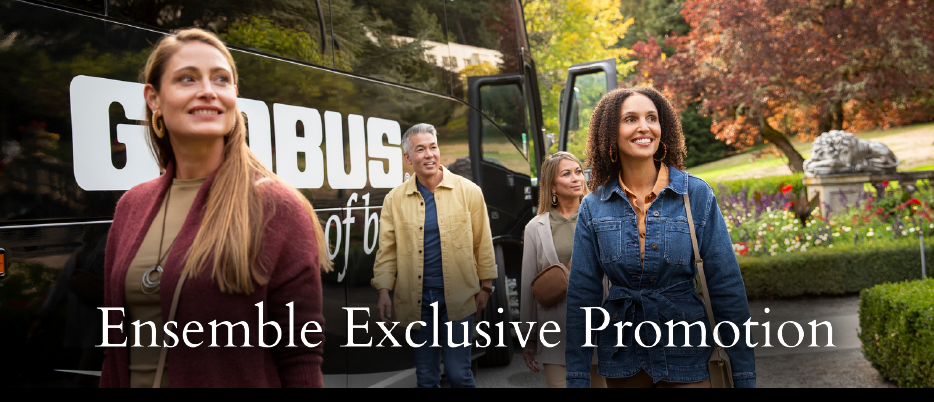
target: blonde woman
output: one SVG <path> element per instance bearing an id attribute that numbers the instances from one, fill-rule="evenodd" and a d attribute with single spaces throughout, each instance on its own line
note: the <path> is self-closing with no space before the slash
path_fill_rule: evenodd
<path id="1" fill-rule="evenodd" d="M 230 52 L 214 34 L 200 29 L 185 29 L 158 41 L 143 71 L 151 147 L 165 174 L 126 192 L 117 205 L 105 256 L 105 306 L 123 310 L 109 312 L 108 323 L 122 328 L 110 328 L 106 342 L 124 346 L 107 348 L 101 379 L 101 387 L 321 387 L 323 328 L 307 327 L 322 331 L 301 333 L 301 325 L 312 320 L 323 325 L 321 271 L 331 269 L 322 242 L 322 229 L 310 204 L 303 196 L 264 167 L 247 147 L 245 121 L 237 107 L 237 70 Z M 290 321 L 298 323 L 289 334 Z"/>
<path id="2" fill-rule="evenodd" d="M 564 333 L 567 301 L 563 300 L 547 307 L 542 306 L 534 297 L 531 290 L 531 284 L 536 275 L 544 269 L 559 262 L 567 266 L 570 260 L 579 207 L 582 199 L 589 192 L 580 160 L 568 152 L 557 152 L 546 159 L 542 165 L 541 172 L 540 199 L 537 216 L 530 221 L 525 228 L 521 296 L 521 322 L 538 322 L 522 354 L 527 365 L 534 373 L 544 369 L 547 388 L 565 388 L 565 344 Z M 554 333 L 545 332 L 545 340 L 550 344 L 559 344 L 554 347 L 545 347 L 539 340 L 540 324 L 554 320 L 560 327 L 562 332 Z M 605 383 L 593 365 L 591 387 L 605 387 Z"/>

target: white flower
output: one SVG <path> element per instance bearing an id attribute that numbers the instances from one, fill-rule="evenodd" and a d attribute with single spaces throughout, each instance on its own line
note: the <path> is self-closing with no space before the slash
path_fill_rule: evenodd
<path id="1" fill-rule="evenodd" d="M 874 232 L 870 232 L 872 231 L 866 233 L 867 238 L 868 237 L 872 237 L 874 234 Z"/>
<path id="2" fill-rule="evenodd" d="M 852 230 L 852 228 L 850 227 L 844 226 L 843 229 L 845 232 L 848 232 Z"/>
<path id="3" fill-rule="evenodd" d="M 806 240 L 812 240 L 812 236 L 808 235 L 806 236 Z"/>
<path id="4" fill-rule="evenodd" d="M 840 233 L 838 232 L 834 232 L 832 235 L 835 237 L 839 237 L 840 235 Z"/>
<path id="5" fill-rule="evenodd" d="M 811 223 L 809 222 L 807 222 L 806 225 L 806 227 L 811 227 Z"/>
<path id="6" fill-rule="evenodd" d="M 913 233 L 915 230 L 914 226 L 913 228 L 912 226 L 910 229 L 909 227 L 909 232 Z"/>
<path id="7" fill-rule="evenodd" d="M 887 231 L 891 231 L 892 230 L 891 226 L 887 226 L 886 229 Z"/>
<path id="8" fill-rule="evenodd" d="M 769 254 L 771 254 L 773 256 L 777 255 L 777 253 L 773 251 Z"/>
<path id="9" fill-rule="evenodd" d="M 831 244 L 827 247 L 829 248 L 833 248 L 833 244 Z"/>
<path id="10" fill-rule="evenodd" d="M 822 241 L 820 239 L 816 239 L 818 240 L 815 240 L 814 244 L 817 245 L 821 244 Z"/>

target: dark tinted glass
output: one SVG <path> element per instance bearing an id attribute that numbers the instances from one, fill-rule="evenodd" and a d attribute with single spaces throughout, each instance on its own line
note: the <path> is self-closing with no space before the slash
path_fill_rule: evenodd
<path id="1" fill-rule="evenodd" d="M 99 14 L 105 14 L 106 2 L 109 0 L 46 0 L 46 2 L 64 6 L 71 8 L 87 11 Z"/>
<path id="2" fill-rule="evenodd" d="M 448 27 L 449 56 L 446 66 L 456 73 L 457 78 L 465 81 L 467 76 L 484 76 L 519 72 L 518 46 L 517 37 L 522 31 L 517 31 L 516 0 L 452 0 L 444 2 Z M 458 92 L 456 87 L 454 96 L 465 98 L 466 94 Z"/>
<path id="3" fill-rule="evenodd" d="M 528 147 L 528 122 L 521 89 L 518 85 L 498 85 L 480 87 L 480 104 L 482 112 L 490 119 L 482 119 L 482 144 L 483 156 L 485 161 L 501 165 L 512 171 L 530 175 L 530 167 L 527 153 Z"/>
<path id="4" fill-rule="evenodd" d="M 242 0 L 225 1 L 213 0 L 206 1 L 186 0 L 109 0 L 108 13 L 110 17 L 168 30 L 195 26 L 211 30 L 219 35 L 226 43 L 318 65 L 330 67 L 334 62 L 327 39 L 329 13 L 327 0 L 296 1 L 292 0 L 266 0 L 262 1 Z M 326 34 L 322 41 L 322 25 Z"/>
<path id="5" fill-rule="evenodd" d="M 336 67 L 346 71 L 388 81 L 442 93 L 451 93 L 453 83 L 451 70 L 444 67 L 444 63 L 449 55 L 444 26 L 444 3 L 440 0 L 330 0 Z"/>

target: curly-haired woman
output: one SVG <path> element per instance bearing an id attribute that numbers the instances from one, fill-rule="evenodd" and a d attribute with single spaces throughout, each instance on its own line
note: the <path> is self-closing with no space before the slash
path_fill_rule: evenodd
<path id="1" fill-rule="evenodd" d="M 596 189 L 581 202 L 573 248 L 574 263 L 567 294 L 567 337 L 566 358 L 568 387 L 589 387 L 591 357 L 594 352 L 588 329 L 607 324 L 602 331 L 596 331 L 599 374 L 607 378 L 607 387 L 710 387 L 707 361 L 714 342 L 702 299 L 694 290 L 695 270 L 691 237 L 683 194 L 688 193 L 701 258 L 704 264 L 714 318 L 717 322 L 730 321 L 739 328 L 734 332 L 729 325 L 721 325 L 720 336 L 732 363 L 732 376 L 735 387 L 755 387 L 754 351 L 743 342 L 746 336 L 743 324 L 750 318 L 744 285 L 728 232 L 714 194 L 706 182 L 684 171 L 683 160 L 686 153 L 679 115 L 664 96 L 649 87 L 617 89 L 603 96 L 596 109 L 589 127 L 588 162 L 591 168 L 590 187 Z M 612 286 L 605 300 L 601 296 L 603 275 L 608 277 Z M 605 312 L 585 308 L 602 306 Z"/>

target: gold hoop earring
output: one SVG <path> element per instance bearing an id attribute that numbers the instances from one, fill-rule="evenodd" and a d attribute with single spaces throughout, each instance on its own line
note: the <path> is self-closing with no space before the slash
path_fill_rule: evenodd
<path id="1" fill-rule="evenodd" d="M 165 134 L 165 129 L 164 120 L 159 112 L 153 112 L 152 123 L 153 130 L 155 134 L 158 138 L 164 138 Z"/>
<path id="2" fill-rule="evenodd" d="M 556 194 L 553 194 L 552 202 L 552 206 L 557 206 L 558 204 L 558 200 Z"/>

